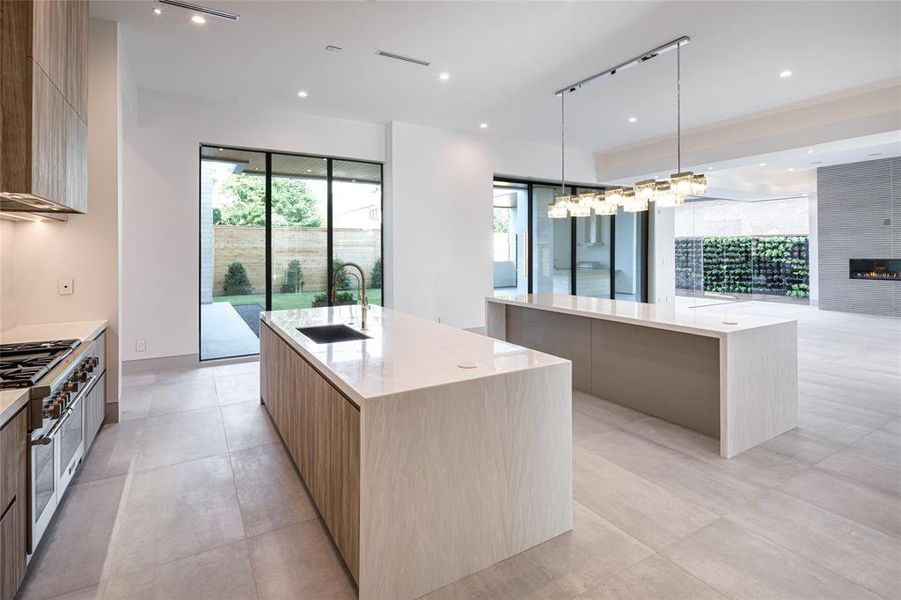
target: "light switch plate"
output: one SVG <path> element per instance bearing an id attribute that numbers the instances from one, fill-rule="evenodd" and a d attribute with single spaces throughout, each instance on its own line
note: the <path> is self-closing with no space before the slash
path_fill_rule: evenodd
<path id="1" fill-rule="evenodd" d="M 74 294 L 74 282 L 73 278 L 62 278 L 58 280 L 58 295 L 70 295 Z"/>

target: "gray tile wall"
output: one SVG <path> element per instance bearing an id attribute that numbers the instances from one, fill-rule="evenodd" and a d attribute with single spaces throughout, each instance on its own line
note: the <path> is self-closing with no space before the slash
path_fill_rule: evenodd
<path id="1" fill-rule="evenodd" d="M 817 174 L 818 193 L 819 279 L 819 309 L 834 310 L 901 317 L 901 282 L 853 280 L 849 279 L 849 258 L 901 258 L 901 158 L 884 159 L 818 168 Z"/>

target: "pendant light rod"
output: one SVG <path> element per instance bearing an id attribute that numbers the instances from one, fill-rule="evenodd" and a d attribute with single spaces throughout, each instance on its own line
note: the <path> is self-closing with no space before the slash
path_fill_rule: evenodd
<path id="1" fill-rule="evenodd" d="M 560 94 L 561 106 L 561 195 L 566 195 L 565 188 L 565 116 L 564 95 Z"/>
<path id="2" fill-rule="evenodd" d="M 676 73 L 677 85 L 676 84 L 677 96 L 677 173 L 682 173 L 681 166 L 681 46 L 677 45 L 676 65 L 677 65 Z"/>
<path id="3" fill-rule="evenodd" d="M 586 78 L 557 90 L 554 94 L 562 96 L 564 94 L 573 92 L 588 84 L 598 80 L 610 77 L 625 69 L 641 64 L 658 56 L 674 49 L 677 49 L 683 45 L 690 43 L 691 39 L 689 36 L 683 36 L 621 63 L 602 72 L 590 76 Z"/>

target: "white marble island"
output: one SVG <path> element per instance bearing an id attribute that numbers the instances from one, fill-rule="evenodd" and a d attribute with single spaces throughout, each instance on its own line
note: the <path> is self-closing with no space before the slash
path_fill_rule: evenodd
<path id="1" fill-rule="evenodd" d="M 261 314 L 261 396 L 357 585 L 361 598 L 413 599 L 572 529 L 571 365 L 570 361 L 379 307 L 370 309 L 365 339 L 317 345 L 297 328 L 341 323 L 359 329 L 359 306 L 269 312 Z"/>
<path id="2" fill-rule="evenodd" d="M 567 358 L 573 361 L 573 386 L 578 390 L 670 421 L 720 439 L 720 454 L 728 458 L 798 426 L 797 321 L 741 314 L 740 308 L 732 304 L 722 309 L 698 311 L 690 308 L 557 294 L 532 294 L 486 298 L 486 322 L 489 336 Z"/>

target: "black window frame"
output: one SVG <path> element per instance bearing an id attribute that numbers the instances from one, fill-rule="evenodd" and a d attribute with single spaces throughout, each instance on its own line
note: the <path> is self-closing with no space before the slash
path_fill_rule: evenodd
<path id="1" fill-rule="evenodd" d="M 204 217 L 200 200 L 203 159 L 203 147 L 215 148 L 264 154 L 266 167 L 265 180 L 265 275 L 266 279 L 264 312 L 272 310 L 272 177 L 272 155 L 288 156 L 326 160 L 327 204 L 327 285 L 330 290 L 334 280 L 333 233 L 333 161 L 345 161 L 379 166 L 380 192 L 379 206 L 381 223 L 380 232 L 380 258 L 382 262 L 382 301 L 384 305 L 386 281 L 384 253 L 384 162 L 340 156 L 322 155 L 298 152 L 256 148 L 227 144 L 200 142 L 198 146 L 198 212 L 200 219 L 198 225 L 198 286 L 197 290 L 198 312 L 198 357 L 200 362 L 229 360 L 256 356 L 260 353 L 211 358 L 202 358 L 202 315 L 201 290 L 203 256 L 202 255 L 202 232 L 201 225 Z M 332 306 L 330 294 L 327 305 Z"/>
<path id="2" fill-rule="evenodd" d="M 541 180 L 517 178 L 499 175 L 495 175 L 492 183 L 494 187 L 497 183 L 525 186 L 527 191 L 527 238 L 530 246 L 527 250 L 527 292 L 533 294 L 533 252 L 531 246 L 534 240 L 533 233 L 534 209 L 533 186 L 537 185 L 545 187 L 561 187 L 560 183 Z M 639 302 L 648 302 L 649 278 L 649 210 L 638 213 L 640 219 L 639 228 L 643 242 L 638 249 L 640 253 L 641 274 Z M 570 275 L 570 295 L 577 295 L 577 244 L 576 217 L 570 217 L 571 231 L 570 255 L 571 260 Z M 611 215 L 610 288 L 609 299 L 616 300 L 615 275 L 616 268 L 615 255 L 615 235 L 616 215 Z M 595 191 L 602 192 L 609 188 L 601 185 L 582 184 L 569 182 L 563 186 L 568 194 L 573 195 L 579 192 Z"/>

